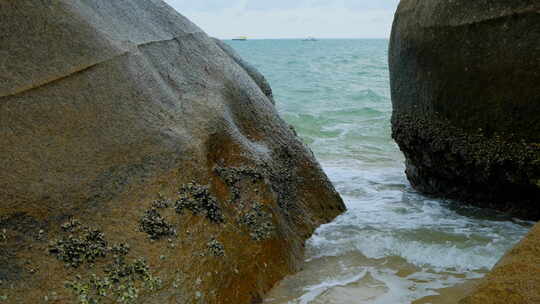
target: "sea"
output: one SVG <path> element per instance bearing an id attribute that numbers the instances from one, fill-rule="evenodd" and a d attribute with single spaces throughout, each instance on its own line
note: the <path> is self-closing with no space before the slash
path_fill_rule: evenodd
<path id="1" fill-rule="evenodd" d="M 316 41 L 291 40 L 266 40 L 226 41 L 244 58 L 265 75 L 273 89 L 278 111 L 287 122 L 293 125 L 304 142 L 312 149 L 323 168 L 345 201 L 348 211 L 328 224 L 321 226 L 307 242 L 303 270 L 282 280 L 264 299 L 265 304 L 313 304 L 376 303 L 387 304 L 410 303 L 455 303 L 474 286 L 475 282 L 489 271 L 503 255 L 525 235 L 532 223 L 511 218 L 497 212 L 470 207 L 458 202 L 425 196 L 412 188 L 404 173 L 404 157 L 391 137 L 391 104 L 388 62 L 388 40 L 343 40 L 323 39 Z"/>

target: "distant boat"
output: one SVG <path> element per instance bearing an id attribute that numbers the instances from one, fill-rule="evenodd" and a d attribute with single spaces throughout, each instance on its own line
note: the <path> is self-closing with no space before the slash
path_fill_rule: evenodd
<path id="1" fill-rule="evenodd" d="M 316 41 L 318 40 L 314 37 L 310 37 L 303 39 L 303 41 Z"/>
<path id="2" fill-rule="evenodd" d="M 248 38 L 245 36 L 238 36 L 240 37 L 236 37 L 231 40 L 238 41 L 246 41 Z"/>

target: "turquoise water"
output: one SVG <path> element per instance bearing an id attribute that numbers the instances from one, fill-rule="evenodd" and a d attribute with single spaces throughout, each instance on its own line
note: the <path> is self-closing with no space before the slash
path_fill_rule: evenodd
<path id="1" fill-rule="evenodd" d="M 496 213 L 462 206 L 458 203 L 426 197 L 414 191 L 410 186 L 404 174 L 403 156 L 391 138 L 390 124 L 391 108 L 387 59 L 387 40 L 320 40 L 314 43 L 297 40 L 252 40 L 243 42 L 228 41 L 244 58 L 258 68 L 268 79 L 273 89 L 278 110 L 284 119 L 294 125 L 299 134 L 310 146 L 330 178 L 346 202 L 348 211 L 331 223 L 320 227 L 307 243 L 305 270 L 283 280 L 267 297 L 264 303 L 453 303 L 461 296 L 463 284 L 483 276 L 511 246 L 521 239 L 530 227 L 530 223 L 521 222 Z"/>

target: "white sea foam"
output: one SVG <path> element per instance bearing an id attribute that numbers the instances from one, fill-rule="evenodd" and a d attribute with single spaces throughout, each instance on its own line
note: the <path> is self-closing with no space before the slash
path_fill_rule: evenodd
<path id="1" fill-rule="evenodd" d="M 400 256 L 416 266 L 428 266 L 440 269 L 454 268 L 465 271 L 472 270 L 490 269 L 496 262 L 502 253 L 516 242 L 523 234 L 526 228 L 508 221 L 481 220 L 458 214 L 444 206 L 443 202 L 423 197 L 409 189 L 402 177 L 394 168 L 374 170 L 354 170 L 349 166 L 348 168 L 336 167 L 325 167 L 326 171 L 339 188 L 350 210 L 331 223 L 321 227 L 308 243 L 309 260 L 326 256 L 335 256 L 352 251 L 359 251 L 369 258 L 381 258 L 389 256 Z M 361 196 L 353 195 L 361 189 Z"/>
<path id="2" fill-rule="evenodd" d="M 296 128 L 299 134 L 310 146 L 347 204 L 348 211 L 329 224 L 321 226 L 307 244 L 305 270 L 285 280 L 265 300 L 271 304 L 293 303 L 334 304 L 361 302 L 390 304 L 409 303 L 416 299 L 436 294 L 438 289 L 454 286 L 469 279 L 479 277 L 494 265 L 501 256 L 527 232 L 530 223 L 516 221 L 473 208 L 464 208 L 461 204 L 425 197 L 412 190 L 404 174 L 403 156 L 391 138 L 390 121 L 391 111 L 386 40 L 323 40 L 308 44 L 293 40 L 273 41 L 260 40 L 238 43 L 233 45 L 243 57 L 256 66 L 267 77 L 273 88 L 278 110 L 285 119 Z"/>

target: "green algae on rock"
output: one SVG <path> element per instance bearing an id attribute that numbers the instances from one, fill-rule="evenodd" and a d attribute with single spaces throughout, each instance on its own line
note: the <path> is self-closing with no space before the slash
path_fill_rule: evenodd
<path id="1" fill-rule="evenodd" d="M 130 262 L 126 262 L 124 256 L 117 256 L 114 261 L 105 267 L 103 277 L 92 273 L 87 280 L 78 275 L 72 280 L 66 282 L 65 286 L 75 294 L 79 303 L 84 304 L 127 303 L 134 303 L 138 299 L 141 292 L 151 292 L 160 288 L 162 283 L 160 278 L 153 276 L 144 258 L 139 258 Z"/>
<path id="2" fill-rule="evenodd" d="M 113 261 L 105 265 L 102 271 L 103 277 L 92 273 L 88 279 L 83 279 L 82 275 L 76 275 L 74 279 L 66 282 L 65 287 L 73 292 L 79 304 L 120 303 L 133 303 L 138 297 L 141 290 L 152 291 L 158 289 L 162 281 L 151 274 L 148 266 L 144 258 L 139 258 L 131 262 L 126 262 L 126 257 L 130 251 L 130 246 L 124 242 L 109 247 L 104 235 L 100 230 L 86 226 L 76 219 L 70 219 L 69 221 L 61 225 L 62 230 L 70 235 L 59 240 L 52 241 L 49 245 L 49 253 L 54 255 L 68 266 L 76 268 L 86 263 L 91 269 L 99 259 L 105 259 L 112 255 Z"/>

